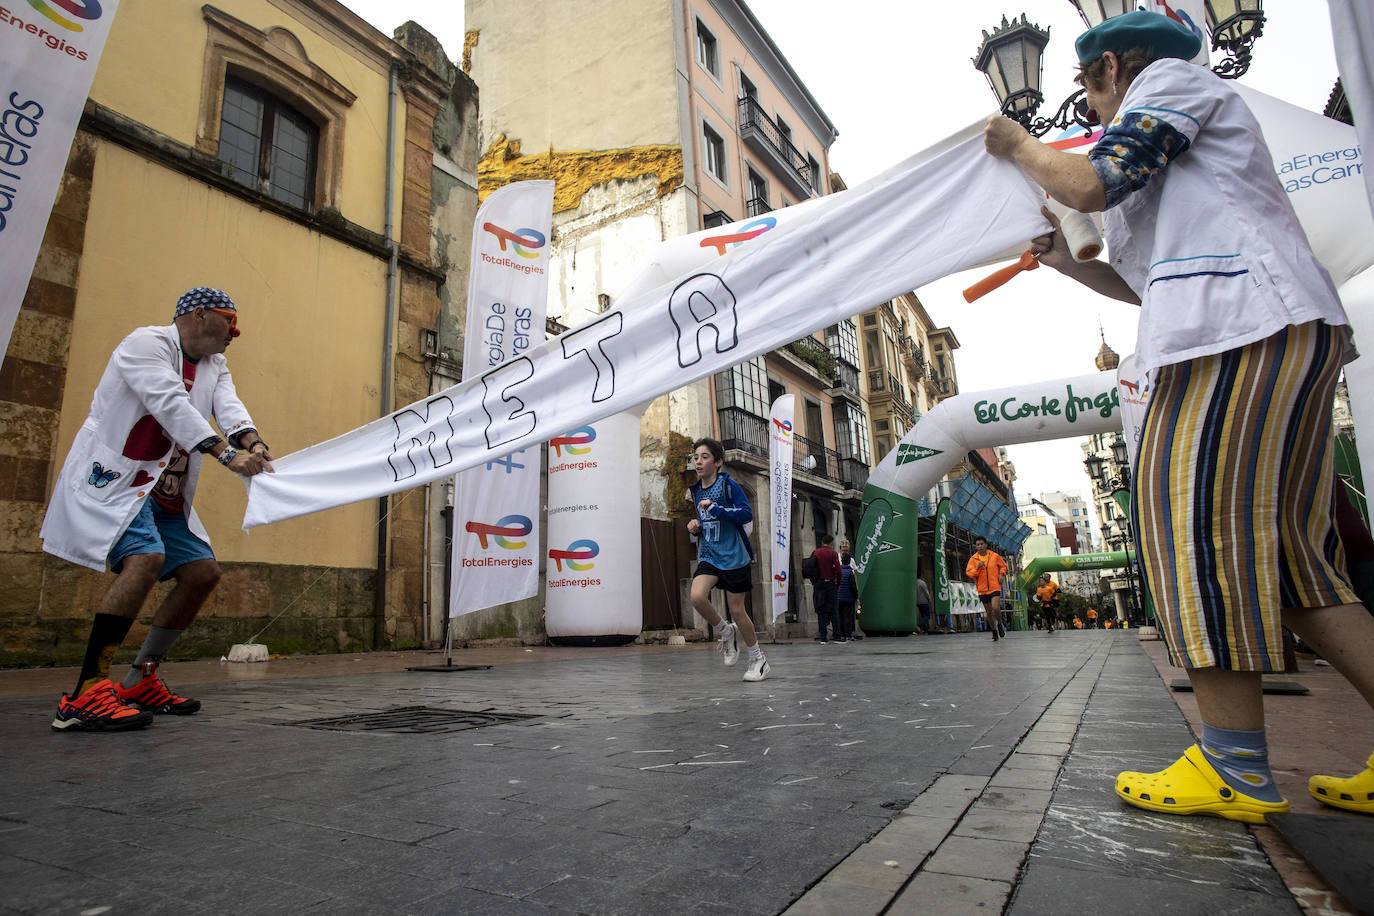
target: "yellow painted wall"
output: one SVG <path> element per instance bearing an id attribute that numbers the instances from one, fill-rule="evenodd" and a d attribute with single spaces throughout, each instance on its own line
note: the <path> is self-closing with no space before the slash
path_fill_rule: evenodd
<path id="1" fill-rule="evenodd" d="M 188 146 L 196 145 L 208 29 L 199 4 L 186 0 L 121 0 L 90 93 L 90 98 Z M 376 232 L 383 231 L 388 80 L 386 67 L 320 28 L 290 18 L 279 5 L 263 0 L 218 0 L 212 5 L 262 32 L 274 27 L 286 28 L 302 43 L 311 61 L 357 96 L 346 115 L 343 146 L 341 210 L 345 218 Z M 398 152 L 395 173 L 397 189 L 394 217 L 399 222 L 403 158 Z M 405 121 L 404 98 L 398 101 L 398 134 Z"/>
<path id="2" fill-rule="evenodd" d="M 238 392 L 275 454 L 283 455 L 350 430 L 378 417 L 385 288 L 385 262 L 162 167 L 107 141 L 98 148 L 73 329 L 57 454 L 64 456 L 88 410 L 92 392 L 113 348 L 133 327 L 170 323 L 176 298 L 198 284 L 223 288 L 236 300 L 242 333 L 226 353 Z M 221 560 L 357 567 L 374 566 L 376 506 L 373 500 L 254 530 L 249 537 L 239 530 L 247 497 L 239 478 L 214 463 L 206 461 L 196 505 Z"/>

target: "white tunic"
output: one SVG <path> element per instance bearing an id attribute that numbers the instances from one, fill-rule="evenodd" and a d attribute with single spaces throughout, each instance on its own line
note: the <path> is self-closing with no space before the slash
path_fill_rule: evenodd
<path id="1" fill-rule="evenodd" d="M 1319 319 L 1336 326 L 1349 323 L 1331 280 L 1316 259 L 1275 171 L 1258 123 L 1234 89 L 1206 68 L 1167 58 L 1148 65 L 1128 88 L 1117 119 L 1131 111 L 1160 119 L 1188 138 L 1191 146 L 1103 216 L 1111 263 L 1142 300 L 1136 353 L 1143 371 L 1229 350 L 1269 337 L 1286 327 Z"/>
<path id="2" fill-rule="evenodd" d="M 115 349 L 96 388 L 89 414 L 78 432 L 59 475 L 40 534 L 45 552 L 102 571 L 110 549 L 137 515 L 178 446 L 191 454 L 182 489 L 190 530 L 208 543 L 208 535 L 191 507 L 203 455 L 193 447 L 215 434 L 208 420 L 212 414 L 226 437 L 255 426 L 236 394 L 224 355 L 215 353 L 198 361 L 192 390 L 187 392 L 182 374 L 183 355 L 176 326 L 137 328 Z M 128 454 L 134 425 L 150 414 L 166 433 L 165 446 L 154 449 L 160 454 Z M 139 437 L 146 448 L 148 436 Z"/>

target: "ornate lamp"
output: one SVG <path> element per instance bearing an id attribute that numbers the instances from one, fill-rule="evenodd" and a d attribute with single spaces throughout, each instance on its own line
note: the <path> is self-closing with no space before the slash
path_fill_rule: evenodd
<path id="1" fill-rule="evenodd" d="M 1078 89 L 1066 99 L 1051 118 L 1034 117 L 1044 99 L 1041 89 L 1042 55 L 1049 39 L 1049 31 L 1029 22 L 1024 12 L 1019 19 L 1008 20 L 1004 14 L 1000 25 L 990 33 L 985 30 L 974 64 L 987 78 L 998 100 L 1001 112 L 1019 122 L 1035 137 L 1042 137 L 1052 129 L 1066 129 L 1076 125 L 1091 130 L 1096 124 L 1087 120 L 1087 107 L 1084 90 Z M 1225 52 L 1225 58 L 1211 69 L 1218 75 L 1231 80 L 1243 75 L 1250 65 L 1254 42 L 1261 35 L 1264 19 L 1261 0 L 1204 0 L 1206 24 L 1212 38 L 1212 49 Z M 1135 0 L 1070 0 L 1087 26 L 1091 28 L 1136 8 Z"/>
<path id="2" fill-rule="evenodd" d="M 974 62 L 977 69 L 985 74 L 998 100 L 1002 113 L 1025 124 L 1029 122 L 1044 99 L 1040 89 L 1042 70 L 1042 53 L 1049 40 L 1049 31 L 1029 22 L 1023 12 L 1019 20 L 1008 20 L 1004 15 L 1000 25 L 990 34 L 986 31 Z"/>
<path id="3" fill-rule="evenodd" d="M 1261 0 L 1204 0 L 1207 27 L 1212 37 L 1212 50 L 1225 52 L 1226 57 L 1211 69 L 1224 78 L 1235 78 L 1245 74 L 1251 62 L 1254 41 L 1261 36 L 1264 22 Z"/>
<path id="4" fill-rule="evenodd" d="M 1128 462 L 1128 451 L 1126 443 L 1123 436 L 1118 434 L 1110 447 L 1113 461 L 1119 466 L 1125 466 Z"/>
<path id="5" fill-rule="evenodd" d="M 1097 485 L 1101 487 L 1105 479 L 1106 474 L 1105 463 L 1104 459 L 1099 456 L 1094 454 L 1085 459 L 1084 464 L 1090 476 Z"/>

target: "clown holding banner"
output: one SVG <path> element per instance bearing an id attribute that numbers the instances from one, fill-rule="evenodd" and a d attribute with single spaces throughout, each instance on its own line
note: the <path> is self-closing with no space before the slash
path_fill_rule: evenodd
<path id="1" fill-rule="evenodd" d="M 1137 357 L 1153 383 L 1136 458 L 1134 517 L 1147 591 L 1156 606 L 1174 663 L 1187 669 L 1204 719 L 1201 740 L 1160 773 L 1122 772 L 1116 794 L 1132 805 L 1160 812 L 1213 815 L 1253 823 L 1289 808 L 1274 784 L 1267 757 L 1260 674 L 1282 669 L 1282 627 L 1288 627 L 1323 654 L 1374 705 L 1374 620 L 1358 602 L 1347 577 L 1331 515 L 1333 443 L 1330 406 L 1342 365 L 1355 357 L 1349 325 L 1331 279 L 1318 262 L 1278 178 L 1258 123 L 1240 96 L 1210 71 L 1187 63 L 1200 49 L 1194 32 L 1157 13 L 1133 12 L 1109 20 L 1079 36 L 1076 45 L 1088 103 L 1107 127 L 1087 158 L 1036 143 L 1016 122 L 997 116 L 986 125 L 985 146 L 991 155 L 1015 163 L 1060 203 L 1084 212 L 1104 211 L 1110 261 L 1075 262 L 1058 232 L 1038 237 L 1030 247 L 1039 260 L 1107 296 L 1142 305 Z M 1310 791 L 1321 802 L 1374 814 L 1374 760 L 1355 778 L 1312 777 Z"/>

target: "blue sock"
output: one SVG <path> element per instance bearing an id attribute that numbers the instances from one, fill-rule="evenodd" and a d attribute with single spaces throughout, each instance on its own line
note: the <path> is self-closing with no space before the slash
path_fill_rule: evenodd
<path id="1" fill-rule="evenodd" d="M 1278 803 L 1284 801 L 1273 780 L 1268 761 L 1265 730 L 1232 730 L 1219 728 L 1203 723 L 1201 740 L 1199 746 L 1207 760 L 1226 783 L 1233 789 L 1259 801 Z"/>

